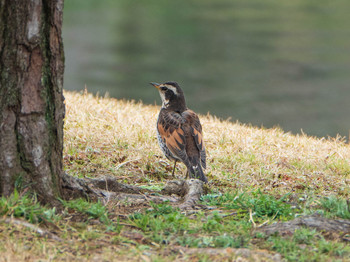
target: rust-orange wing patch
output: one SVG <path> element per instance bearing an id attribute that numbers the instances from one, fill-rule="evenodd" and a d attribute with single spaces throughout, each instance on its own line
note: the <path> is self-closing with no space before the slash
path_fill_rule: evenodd
<path id="1" fill-rule="evenodd" d="M 186 142 L 184 131 L 182 128 L 182 118 L 180 114 L 167 112 L 165 112 L 160 114 L 157 126 L 159 134 L 168 149 L 171 153 L 173 157 L 182 161 L 186 164 L 188 161 L 188 157 L 185 150 Z"/>

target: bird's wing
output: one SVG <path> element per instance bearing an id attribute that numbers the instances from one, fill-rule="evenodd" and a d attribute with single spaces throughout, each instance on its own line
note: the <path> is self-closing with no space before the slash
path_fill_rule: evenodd
<path id="1" fill-rule="evenodd" d="M 179 113 L 162 110 L 159 115 L 157 126 L 159 134 L 166 145 L 174 157 L 179 159 L 187 165 L 189 163 L 187 154 L 185 149 L 186 147 L 186 140 L 184 131 L 182 128 L 183 118 Z"/>
<path id="2" fill-rule="evenodd" d="M 206 152 L 203 139 L 202 128 L 198 115 L 196 113 L 189 109 L 183 112 L 183 116 L 186 121 L 190 124 L 192 136 L 193 136 L 197 147 L 200 153 L 201 164 L 204 169 L 206 168 Z"/>

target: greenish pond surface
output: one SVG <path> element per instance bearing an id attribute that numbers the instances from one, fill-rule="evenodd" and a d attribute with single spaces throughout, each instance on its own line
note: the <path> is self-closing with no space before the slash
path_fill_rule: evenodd
<path id="1" fill-rule="evenodd" d="M 82 90 L 86 86 L 88 91 L 104 95 L 107 91 L 111 97 L 141 100 L 147 104 L 160 103 L 159 94 L 148 82 L 177 81 L 184 90 L 188 106 L 192 109 L 203 114 L 209 112 L 222 118 L 264 127 L 281 126 L 284 130 L 318 136 L 337 135 L 348 136 L 350 127 L 350 0 L 298 0 L 289 1 L 273 0 L 171 0 L 118 0 L 66 0 L 65 4 L 63 33 L 66 55 L 65 90 Z"/>

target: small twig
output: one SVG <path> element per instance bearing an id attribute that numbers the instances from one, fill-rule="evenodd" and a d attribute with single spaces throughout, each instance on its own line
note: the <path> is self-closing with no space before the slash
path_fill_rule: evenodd
<path id="1" fill-rule="evenodd" d="M 135 225 L 124 223 L 120 223 L 120 222 L 116 224 L 120 225 L 130 227 L 139 229 L 139 227 Z"/>
<path id="2" fill-rule="evenodd" d="M 159 160 L 158 162 L 162 164 L 169 165 L 169 163 L 167 161 L 163 160 Z"/>
<path id="3" fill-rule="evenodd" d="M 232 212 L 232 213 L 224 215 L 221 217 L 225 218 L 225 217 L 237 215 L 237 212 Z"/>
<path id="4" fill-rule="evenodd" d="M 252 210 L 253 209 L 249 209 L 249 213 L 250 217 L 249 222 L 252 222 L 254 228 L 256 228 L 256 224 L 253 219 Z"/>
<path id="5" fill-rule="evenodd" d="M 5 223 L 19 225 L 26 227 L 34 231 L 40 235 L 40 236 L 45 237 L 58 241 L 62 241 L 63 240 L 54 234 L 37 226 L 38 225 L 34 225 L 25 221 L 13 218 L 7 218 L 3 220 Z"/>
<path id="6" fill-rule="evenodd" d="M 341 153 L 337 151 L 336 154 L 338 154 L 343 160 L 344 158 L 344 157 Z"/>
<path id="7" fill-rule="evenodd" d="M 270 220 L 273 221 L 275 219 L 278 213 L 278 211 L 277 211 L 273 218 Z"/>
<path id="8" fill-rule="evenodd" d="M 125 219 L 128 218 L 128 215 L 120 214 L 115 214 L 115 216 L 125 218 Z M 121 202 L 119 200 L 116 205 L 117 205 Z"/>
<path id="9" fill-rule="evenodd" d="M 144 197 L 148 204 L 149 203 L 151 202 L 151 201 L 149 197 L 145 194 L 141 192 L 140 191 L 140 195 Z"/>
<path id="10" fill-rule="evenodd" d="M 118 165 L 118 166 L 114 169 L 117 170 L 123 166 L 131 162 L 137 161 L 141 159 L 139 158 L 135 159 L 127 161 L 126 161 Z"/>
<path id="11" fill-rule="evenodd" d="M 262 227 L 267 224 L 268 224 L 270 220 L 269 219 L 267 220 L 261 224 L 256 227 L 258 228 Z"/>

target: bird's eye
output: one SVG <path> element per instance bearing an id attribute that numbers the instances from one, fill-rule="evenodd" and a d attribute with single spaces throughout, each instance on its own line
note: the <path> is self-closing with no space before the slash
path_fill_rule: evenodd
<path id="1" fill-rule="evenodd" d="M 162 86 L 161 89 L 162 91 L 166 91 L 168 89 L 164 86 Z"/>

